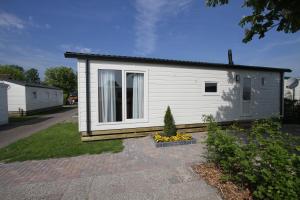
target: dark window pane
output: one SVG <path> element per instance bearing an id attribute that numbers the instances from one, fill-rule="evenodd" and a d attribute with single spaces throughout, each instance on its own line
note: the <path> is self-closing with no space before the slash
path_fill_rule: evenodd
<path id="1" fill-rule="evenodd" d="M 143 118 L 144 116 L 144 74 L 142 73 L 127 73 L 126 76 L 126 91 L 127 119 L 134 119 Z"/>
<path id="2" fill-rule="evenodd" d="M 265 84 L 265 78 L 263 76 L 261 79 L 261 85 L 264 86 Z"/>
<path id="3" fill-rule="evenodd" d="M 205 83 L 205 92 L 217 92 L 217 83 Z"/>
<path id="4" fill-rule="evenodd" d="M 251 79 L 249 78 L 244 78 L 243 87 L 243 100 L 248 101 L 246 100 L 251 100 Z"/>
<path id="5" fill-rule="evenodd" d="M 127 104 L 127 119 L 132 119 L 132 108 L 133 108 L 132 104 L 133 88 L 132 89 L 133 85 L 133 74 L 131 73 L 127 73 L 126 76 L 126 94 L 127 100 L 126 98 Z"/>
<path id="6" fill-rule="evenodd" d="M 120 70 L 104 70 L 100 69 L 98 75 L 98 84 L 99 106 L 99 122 L 109 122 L 122 121 L 122 71 Z"/>

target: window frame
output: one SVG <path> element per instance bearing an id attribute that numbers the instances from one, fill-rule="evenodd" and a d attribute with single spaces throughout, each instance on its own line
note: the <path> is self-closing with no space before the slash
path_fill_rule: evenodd
<path id="1" fill-rule="evenodd" d="M 123 106 L 124 100 L 124 90 L 123 92 L 124 84 L 124 80 L 123 75 L 124 77 L 124 71 L 120 69 L 100 68 L 98 68 L 97 71 L 97 76 L 96 74 L 97 79 L 96 84 L 97 82 L 97 120 L 98 124 L 103 125 L 117 124 L 121 124 L 124 120 L 124 104 Z M 100 111 L 99 100 L 100 96 L 99 89 L 99 76 L 100 70 L 110 70 L 121 71 L 121 75 L 122 89 L 122 119 L 121 121 L 107 122 L 100 122 Z"/>
<path id="2" fill-rule="evenodd" d="M 145 122 L 146 118 L 146 105 L 145 101 L 146 91 L 146 78 L 145 71 L 135 70 L 125 70 L 124 73 L 125 91 L 125 101 L 123 105 L 124 107 L 125 105 L 124 116 L 125 117 L 124 120 L 126 122 Z M 127 73 L 140 73 L 144 75 L 144 114 L 143 118 L 136 118 L 128 119 L 127 116 L 127 78 Z"/>
<path id="3" fill-rule="evenodd" d="M 37 91 L 33 91 L 32 93 L 33 95 L 33 99 L 36 99 L 37 101 L 38 97 Z"/>
<path id="4" fill-rule="evenodd" d="M 260 87 L 262 88 L 266 88 L 267 86 L 267 80 L 266 76 L 261 76 L 260 79 Z M 265 82 L 264 83 L 264 84 L 261 83 Z M 263 82 L 263 80 L 264 80 L 264 81 Z"/>
<path id="5" fill-rule="evenodd" d="M 219 96 L 220 94 L 220 88 L 219 88 L 220 86 L 218 81 L 214 80 L 209 80 L 211 81 L 204 81 L 203 84 L 203 95 L 206 96 Z M 205 89 L 206 83 L 216 83 L 217 91 L 215 92 L 206 92 Z"/>
<path id="6" fill-rule="evenodd" d="M 102 65 L 96 68 L 97 75 L 96 76 L 97 81 L 96 82 L 97 91 L 96 98 L 97 120 L 96 126 L 111 125 L 118 125 L 136 123 L 144 123 L 148 122 L 148 109 L 149 111 L 148 102 L 148 70 L 136 70 L 136 69 L 124 66 L 106 65 Z M 100 122 L 99 117 L 99 100 L 100 96 L 98 86 L 99 88 L 99 71 L 101 70 L 120 70 L 122 73 L 122 121 L 110 122 Z M 127 119 L 127 108 L 126 81 L 126 74 L 129 73 L 143 73 L 144 75 L 144 118 L 136 119 Z"/>

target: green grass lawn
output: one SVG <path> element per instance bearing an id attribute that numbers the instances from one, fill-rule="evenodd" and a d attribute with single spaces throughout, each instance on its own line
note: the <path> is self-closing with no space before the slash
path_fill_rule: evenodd
<path id="1" fill-rule="evenodd" d="M 99 154 L 105 152 L 114 152 L 114 153 L 122 151 L 124 147 L 123 148 L 122 140 L 110 140 L 90 142 L 81 142 L 79 133 L 78 132 L 78 127 L 76 123 L 59 123 L 49 128 L 36 133 L 26 138 L 20 140 L 1 149 L 0 150 L 0 162 L 9 162 L 31 160 L 38 160 L 51 158 L 55 158 L 76 156 L 84 154 Z"/>

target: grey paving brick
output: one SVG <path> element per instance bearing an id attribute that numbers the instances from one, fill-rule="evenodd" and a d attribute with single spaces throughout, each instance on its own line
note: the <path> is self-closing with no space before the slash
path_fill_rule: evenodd
<path id="1" fill-rule="evenodd" d="M 0 198 L 3 199 L 69 199 L 99 199 L 103 200 L 108 199 L 126 199 L 130 200 L 157 199 L 176 199 L 180 200 L 187 199 L 220 199 L 215 189 L 209 186 L 195 174 L 191 171 L 191 165 L 205 161 L 204 156 L 206 151 L 201 141 L 206 138 L 204 133 L 192 134 L 197 140 L 196 144 L 174 146 L 161 148 L 157 148 L 150 137 L 128 139 L 124 140 L 125 147 L 124 151 L 116 154 L 106 153 L 98 155 L 86 155 L 68 158 L 53 159 L 36 161 L 29 161 L 6 164 L 0 164 Z"/>

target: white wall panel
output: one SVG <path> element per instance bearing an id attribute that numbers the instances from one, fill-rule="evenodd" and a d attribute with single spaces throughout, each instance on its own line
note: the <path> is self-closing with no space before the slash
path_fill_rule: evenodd
<path id="1" fill-rule="evenodd" d="M 90 61 L 91 83 L 91 130 L 98 130 L 158 126 L 163 125 L 163 120 L 166 108 L 170 105 L 176 124 L 180 124 L 201 123 L 203 114 L 211 114 L 219 121 L 226 121 L 244 119 L 255 119 L 268 117 L 279 114 L 280 84 L 280 74 L 276 72 L 265 71 L 245 70 L 240 69 L 236 70 L 220 68 L 194 67 L 188 67 L 153 64 L 141 64 L 97 61 Z M 148 112 L 147 121 L 139 122 L 116 122 L 109 124 L 102 124 L 98 122 L 98 68 L 129 70 L 136 70 L 147 71 L 148 79 L 148 89 L 147 108 Z M 240 110 L 241 102 L 240 83 L 236 83 L 235 78 L 235 74 L 242 76 L 251 76 L 253 84 L 252 87 L 251 116 L 242 116 Z M 78 60 L 78 79 L 79 107 L 79 131 L 86 131 L 85 94 L 85 60 Z M 216 81 L 218 84 L 218 95 L 208 95 L 204 93 L 204 81 Z M 261 77 L 265 78 L 266 82 L 265 86 L 261 86 Z"/>

